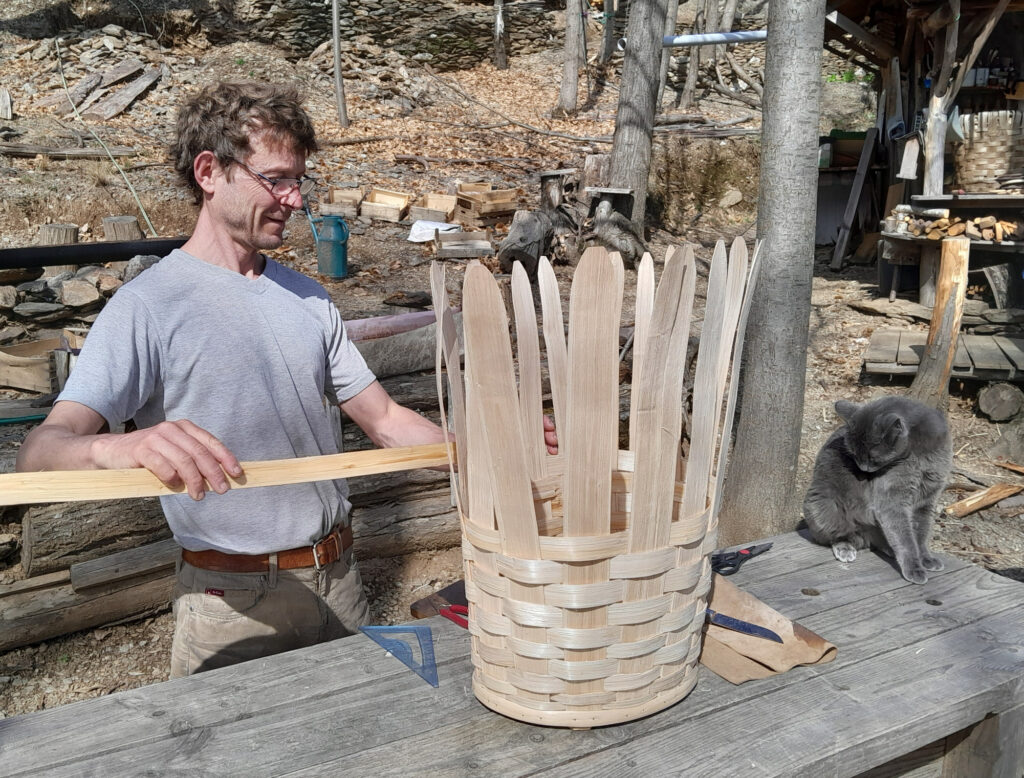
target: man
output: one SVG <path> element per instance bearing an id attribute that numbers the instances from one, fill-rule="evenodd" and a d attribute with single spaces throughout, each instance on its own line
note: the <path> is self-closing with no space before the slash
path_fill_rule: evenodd
<path id="1" fill-rule="evenodd" d="M 174 165 L 201 204 L 195 229 L 187 243 L 118 291 L 97 319 L 69 381 L 48 418 L 26 438 L 18 458 L 18 470 L 43 470 L 146 467 L 168 486 L 186 486 L 189 493 L 161 498 L 169 525 L 184 550 L 175 594 L 172 678 L 352 634 L 368 620 L 368 607 L 351 549 L 348 493 L 344 480 L 232 491 L 225 475 L 242 476 L 239 460 L 260 460 L 337 453 L 327 402 L 334 402 L 381 447 L 440 443 L 446 436 L 438 426 L 390 399 L 347 337 L 339 314 L 322 286 L 260 254 L 281 245 L 286 222 L 313 184 L 304 174 L 306 156 L 317 149 L 313 127 L 294 87 L 252 83 L 224 83 L 203 89 L 181 107 L 173 149 Z M 108 430 L 132 418 L 139 430 L 111 435 Z"/>

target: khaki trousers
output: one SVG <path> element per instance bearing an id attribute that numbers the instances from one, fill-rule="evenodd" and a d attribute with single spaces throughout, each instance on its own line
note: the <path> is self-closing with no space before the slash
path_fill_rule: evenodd
<path id="1" fill-rule="evenodd" d="M 358 568 L 350 547 L 338 561 L 317 570 L 313 567 L 280 571 L 272 566 L 270 573 L 222 573 L 203 570 L 182 561 L 179 565 L 174 603 L 175 629 L 171 653 L 171 677 L 175 678 L 352 635 L 369 621 L 369 609 Z"/>

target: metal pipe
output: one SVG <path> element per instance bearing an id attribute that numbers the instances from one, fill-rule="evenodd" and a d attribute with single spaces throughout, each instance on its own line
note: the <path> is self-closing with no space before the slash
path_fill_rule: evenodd
<path id="1" fill-rule="evenodd" d="M 55 265 L 79 265 L 98 264 L 115 261 L 126 261 L 138 255 L 149 255 L 164 256 L 185 243 L 189 237 L 147 239 L 130 241 L 106 241 L 74 244 L 44 245 L 5 249 L 0 249 L 0 269 L 36 268 Z"/>
<path id="2" fill-rule="evenodd" d="M 763 41 L 767 39 L 767 30 L 742 31 L 730 31 L 674 36 L 664 36 L 662 46 L 665 48 L 712 45 Z M 626 45 L 626 38 L 621 38 L 616 45 L 619 50 L 624 50 Z"/>

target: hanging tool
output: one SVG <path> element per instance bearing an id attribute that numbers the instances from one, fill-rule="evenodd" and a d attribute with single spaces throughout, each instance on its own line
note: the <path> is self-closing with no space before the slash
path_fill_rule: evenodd
<path id="1" fill-rule="evenodd" d="M 731 575 L 736 572 L 744 562 L 767 551 L 772 547 L 772 543 L 754 545 L 734 551 L 712 553 L 711 557 L 712 571 L 721 575 Z"/>
<path id="2" fill-rule="evenodd" d="M 432 633 L 430 627 L 424 625 L 398 626 L 377 626 L 359 627 L 361 631 L 435 688 L 439 686 L 437 670 L 433 647 Z M 416 663 L 411 645 L 407 641 L 385 636 L 403 633 L 415 635 L 419 647 L 420 661 Z"/>

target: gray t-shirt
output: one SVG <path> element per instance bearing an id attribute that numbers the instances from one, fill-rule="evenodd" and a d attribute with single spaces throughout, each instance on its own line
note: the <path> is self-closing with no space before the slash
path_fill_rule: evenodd
<path id="1" fill-rule="evenodd" d="M 265 272 L 254 280 L 176 250 L 122 288 L 109 301 L 94 324 L 59 401 L 72 400 L 94 409 L 113 426 L 134 418 L 140 429 L 165 421 L 187 419 L 217 436 L 242 461 L 291 458 L 338 453 L 328 404 L 348 400 L 370 385 L 375 378 L 346 334 L 340 315 L 322 285 L 267 258 Z M 166 519 L 177 541 L 188 550 L 213 549 L 237 553 L 267 553 L 310 544 L 347 516 L 350 506 L 345 480 L 207 493 L 201 502 L 180 494 L 161 498 Z"/>

